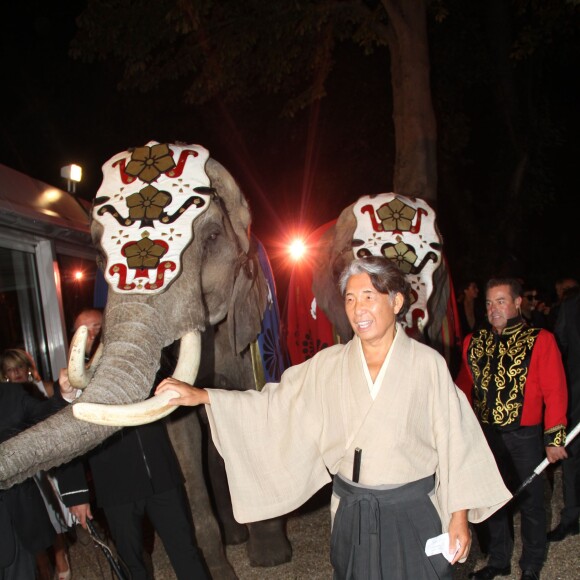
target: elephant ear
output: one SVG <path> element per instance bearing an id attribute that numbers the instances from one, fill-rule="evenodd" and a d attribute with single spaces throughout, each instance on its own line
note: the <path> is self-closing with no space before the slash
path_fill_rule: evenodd
<path id="1" fill-rule="evenodd" d="M 318 307 L 322 309 L 332 323 L 342 341 L 346 342 L 352 338 L 353 332 L 344 309 L 344 301 L 340 293 L 338 285 L 340 275 L 345 267 L 353 260 L 352 240 L 356 225 L 356 219 L 353 212 L 354 203 L 342 211 L 335 225 L 327 230 L 321 237 L 316 247 L 312 289 L 316 299 Z"/>
<path id="2" fill-rule="evenodd" d="M 211 185 L 216 191 L 222 201 L 235 234 L 244 253 L 249 251 L 250 244 L 249 229 L 251 220 L 251 216 L 248 204 L 241 190 L 232 175 L 218 162 L 214 158 L 209 158 L 206 164 L 206 172 L 211 181 Z"/>
<path id="3" fill-rule="evenodd" d="M 257 247 L 252 243 L 249 252 L 241 257 L 241 263 L 236 278 L 227 316 L 227 327 L 231 347 L 236 354 L 240 354 L 252 342 L 256 340 L 261 330 L 262 319 L 267 305 L 268 295 L 268 288 L 266 280 L 259 262 Z"/>
<path id="4" fill-rule="evenodd" d="M 266 307 L 268 292 L 267 284 L 259 263 L 257 249 L 250 246 L 249 230 L 251 219 L 248 203 L 237 183 L 228 171 L 211 157 L 206 164 L 206 172 L 221 201 L 238 242 L 241 252 L 238 260 L 237 271 L 227 317 L 228 333 L 231 347 L 237 355 L 256 339 L 261 330 L 261 321 Z"/>

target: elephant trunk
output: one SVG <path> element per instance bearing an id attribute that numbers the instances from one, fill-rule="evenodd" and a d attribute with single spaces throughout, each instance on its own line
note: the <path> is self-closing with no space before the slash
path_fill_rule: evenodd
<path id="1" fill-rule="evenodd" d="M 143 401 L 131 404 L 111 405 L 81 402 L 73 406 L 73 414 L 78 419 L 102 425 L 121 426 L 134 426 L 153 422 L 165 417 L 178 408 L 167 403 L 172 399 L 180 395 L 176 392 L 170 390 Z M 197 330 L 184 335 L 181 340 L 179 358 L 172 377 L 192 385 L 197 375 L 199 367 L 201 351 L 201 335 Z"/>
<path id="2" fill-rule="evenodd" d="M 103 355 L 91 381 L 81 398 L 82 402 L 96 402 L 114 405 L 136 402 L 147 398 L 153 385 L 158 367 L 162 348 L 177 338 L 170 335 L 167 322 L 146 301 L 116 300 L 107 307 Z M 42 422 L 3 443 L 0 454 L 0 488 L 9 487 L 26 479 L 40 470 L 46 470 L 67 462 L 89 451 L 117 431 L 119 427 L 97 425 L 74 419 L 71 405 Z"/>

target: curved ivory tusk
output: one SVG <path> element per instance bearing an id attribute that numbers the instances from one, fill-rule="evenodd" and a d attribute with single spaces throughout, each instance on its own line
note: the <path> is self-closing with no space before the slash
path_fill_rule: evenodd
<path id="1" fill-rule="evenodd" d="M 105 405 L 93 403 L 84 403 L 80 402 L 73 405 L 73 413 L 76 418 L 93 423 L 110 426 L 134 426 L 153 422 L 165 417 L 175 410 L 177 406 L 167 404 L 170 399 L 180 397 L 175 391 L 166 391 L 147 400 L 132 404 L 122 405 Z M 183 336 L 180 345 L 180 353 L 173 377 L 189 384 L 193 384 L 198 372 L 201 354 L 201 336 L 199 332 L 193 331 Z"/>
<path id="2" fill-rule="evenodd" d="M 201 336 L 199 332 L 194 331 L 188 333 L 181 338 L 179 355 L 175 370 L 172 376 L 176 379 L 192 385 L 195 380 L 199 369 L 201 354 Z"/>
<path id="3" fill-rule="evenodd" d="M 68 367 L 68 377 L 72 387 L 79 389 L 83 389 L 87 387 L 95 372 L 97 364 L 102 355 L 103 349 L 102 343 L 99 343 L 98 347 L 87 365 L 85 363 L 86 344 L 88 335 L 88 330 L 86 326 L 81 326 L 76 332 L 72 339 Z"/>
<path id="4" fill-rule="evenodd" d="M 109 405 L 93 403 L 79 403 L 72 405 L 73 415 L 78 419 L 101 425 L 112 426 L 135 426 L 154 422 L 168 415 L 178 407 L 166 403 L 173 398 L 180 397 L 176 391 L 167 391 L 139 403 L 123 405 Z"/>
<path id="5" fill-rule="evenodd" d="M 79 389 L 84 389 L 88 384 L 89 380 L 86 374 L 85 361 L 85 356 L 86 344 L 88 336 L 88 328 L 85 326 L 80 326 L 75 333 L 72 339 L 71 344 L 68 365 L 68 377 L 72 387 Z"/>

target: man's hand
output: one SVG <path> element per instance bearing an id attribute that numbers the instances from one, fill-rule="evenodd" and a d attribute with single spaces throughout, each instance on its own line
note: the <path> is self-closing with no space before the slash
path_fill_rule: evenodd
<path id="1" fill-rule="evenodd" d="M 546 454 L 547 458 L 550 463 L 554 463 L 562 459 L 566 459 L 568 456 L 566 451 L 563 446 L 545 446 Z"/>
<path id="2" fill-rule="evenodd" d="M 70 403 L 74 402 L 77 397 L 80 396 L 81 391 L 72 387 L 69 380 L 67 368 L 62 368 L 59 373 L 58 381 L 60 388 L 60 394 L 62 398 L 66 401 Z"/>
<path id="3" fill-rule="evenodd" d="M 171 377 L 162 381 L 155 390 L 155 394 L 157 395 L 165 391 L 170 390 L 178 393 L 179 397 L 173 398 L 168 401 L 168 405 L 173 405 L 196 406 L 202 404 L 210 404 L 209 396 L 206 390 L 194 387 L 188 384 Z"/>
<path id="4" fill-rule="evenodd" d="M 460 546 L 458 551 L 451 563 L 451 565 L 455 564 L 458 561 L 467 558 L 471 545 L 471 535 L 469 529 L 467 517 L 467 510 L 462 510 L 452 513 L 448 529 L 449 537 L 449 552 L 452 553 L 456 550 L 458 541 Z"/>
<path id="5" fill-rule="evenodd" d="M 66 396 L 71 396 L 74 390 L 70 383 L 68 376 L 68 372 L 67 368 L 61 368 L 59 372 L 59 376 L 58 381 L 59 382 L 61 395 Z"/>
<path id="6" fill-rule="evenodd" d="M 94 518 L 91 511 L 90 504 L 86 503 L 87 504 L 81 504 L 74 506 L 70 507 L 69 510 L 73 516 L 75 516 L 83 528 L 87 529 L 87 525 L 86 522 L 87 518 L 91 520 Z"/>

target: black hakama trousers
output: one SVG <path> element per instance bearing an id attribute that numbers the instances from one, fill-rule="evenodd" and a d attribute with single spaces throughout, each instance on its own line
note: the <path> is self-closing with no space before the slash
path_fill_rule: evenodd
<path id="1" fill-rule="evenodd" d="M 442 534 L 440 518 L 429 496 L 434 491 L 434 475 L 391 489 L 367 487 L 352 483 L 338 475 L 334 479 L 333 490 L 341 499 L 334 521 L 331 539 L 331 558 L 335 580 L 419 580 L 452 579 L 452 567 L 441 554 L 429 557 L 424 553 L 427 540 Z"/>

